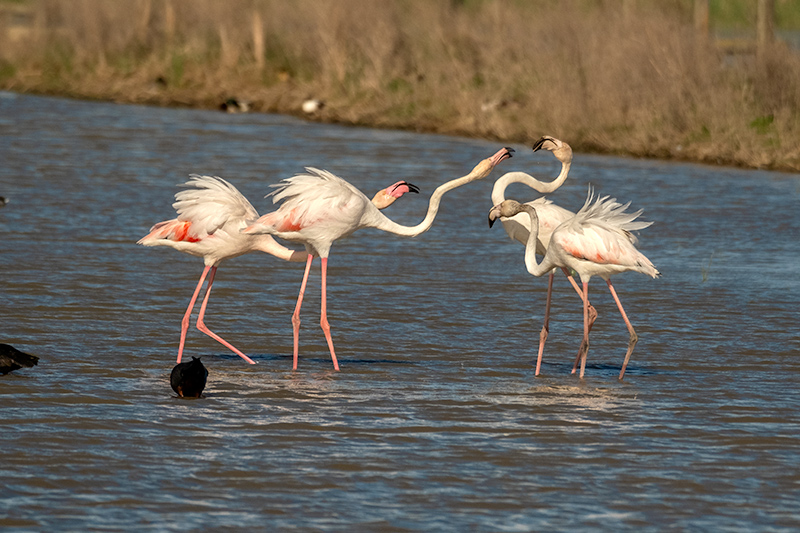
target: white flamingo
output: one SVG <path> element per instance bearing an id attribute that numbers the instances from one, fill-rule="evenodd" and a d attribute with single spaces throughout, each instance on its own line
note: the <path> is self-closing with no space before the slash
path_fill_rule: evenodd
<path id="1" fill-rule="evenodd" d="M 551 151 L 562 165 L 559 175 L 550 182 L 543 182 L 526 173 L 517 171 L 504 174 L 495 182 L 491 194 L 493 205 L 500 205 L 505 199 L 505 190 L 513 183 L 520 183 L 528 186 L 542 194 L 553 193 L 567 180 L 573 157 L 573 153 L 569 144 L 551 136 L 542 136 L 532 147 L 534 152 L 543 149 Z M 538 235 L 536 245 L 536 253 L 544 256 L 554 229 L 563 222 L 575 216 L 575 213 L 559 206 L 543 196 L 527 203 L 537 210 L 538 218 Z M 530 233 L 530 218 L 524 212 L 501 221 L 509 237 L 525 245 Z M 544 322 L 540 335 L 535 375 L 539 376 L 543 357 L 543 350 L 549 331 L 549 319 L 555 269 L 549 273 Z M 561 268 L 565 275 L 579 296 L 583 299 L 583 293 L 572 275 L 566 268 Z M 596 319 L 597 313 L 594 307 L 589 304 L 590 330 Z M 577 369 L 577 358 L 573 373 Z"/>
<path id="2" fill-rule="evenodd" d="M 293 369 L 297 368 L 299 348 L 299 314 L 313 257 L 318 255 L 321 259 L 321 312 L 320 325 L 324 333 L 335 369 L 339 370 L 327 316 L 326 292 L 327 260 L 333 242 L 361 228 L 375 228 L 399 235 L 413 237 L 428 230 L 436 217 L 442 196 L 448 191 L 465 184 L 486 177 L 498 163 L 511 156 L 512 149 L 503 148 L 489 158 L 482 161 L 467 175 L 440 185 L 431 196 L 427 213 L 422 222 L 412 227 L 400 225 L 380 213 L 364 194 L 346 181 L 324 170 L 306 168 L 307 172 L 284 180 L 275 186 L 274 202 L 283 201 L 278 210 L 265 214 L 244 231 L 251 234 L 267 233 L 288 240 L 303 243 L 308 253 L 304 275 L 292 319 L 294 340 L 293 347 Z"/>
<path id="3" fill-rule="evenodd" d="M 241 232 L 248 222 L 259 216 L 254 207 L 233 185 L 222 178 L 192 174 L 184 186 L 190 187 L 175 194 L 176 202 L 172 204 L 178 214 L 177 218 L 155 224 L 147 235 L 137 242 L 143 246 L 167 246 L 204 259 L 205 267 L 181 322 L 181 333 L 177 364 L 181 361 L 191 313 L 206 277 L 208 282 L 197 320 L 196 326 L 201 331 L 221 343 L 249 363 L 254 364 L 252 359 L 206 327 L 203 320 L 218 265 L 225 260 L 255 251 L 261 251 L 288 261 L 303 262 L 308 253 L 289 249 L 280 244 L 269 235 L 248 235 Z M 385 208 L 406 192 L 419 192 L 415 186 L 401 181 L 377 193 L 373 200 L 378 208 Z"/>
<path id="4" fill-rule="evenodd" d="M 533 229 L 526 244 L 525 261 L 527 270 L 534 276 L 541 276 L 557 267 L 564 267 L 576 271 L 580 276 L 583 288 L 584 330 L 579 355 L 581 359 L 580 378 L 584 375 L 589 346 L 588 282 L 593 275 L 598 275 L 605 280 L 625 322 L 630 336 L 627 350 L 619 378 L 623 378 L 629 359 L 638 339 L 637 335 L 627 316 L 610 280 L 610 276 L 627 271 L 639 272 L 657 278 L 660 274 L 651 261 L 635 248 L 636 237 L 630 232 L 651 226 L 652 222 L 635 221 L 642 212 L 625 213 L 630 204 L 622 205 L 607 196 L 595 200 L 591 189 L 584 205 L 576 215 L 561 224 L 552 232 L 549 245 L 541 263 L 537 262 L 536 251 L 539 222 L 537 214 L 537 207 L 507 199 L 489 211 L 489 226 L 498 218 L 512 217 L 520 213 L 527 213 Z"/>

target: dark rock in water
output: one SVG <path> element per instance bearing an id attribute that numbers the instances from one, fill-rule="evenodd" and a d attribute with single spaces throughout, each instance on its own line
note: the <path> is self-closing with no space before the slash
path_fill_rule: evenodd
<path id="1" fill-rule="evenodd" d="M 170 383 L 173 390 L 181 397 L 199 398 L 203 391 L 207 381 L 208 371 L 201 362 L 199 358 L 192 357 L 192 361 L 178 364 L 173 368 L 170 378 Z"/>
<path id="2" fill-rule="evenodd" d="M 4 197 L 0 196 L 0 207 L 1 207 L 5 206 L 8 202 L 8 200 Z"/>
<path id="3" fill-rule="evenodd" d="M 27 354 L 18 350 L 12 346 L 7 344 L 0 344 L 0 374 L 4 375 L 12 371 L 25 367 L 32 367 L 38 364 L 39 357 Z"/>

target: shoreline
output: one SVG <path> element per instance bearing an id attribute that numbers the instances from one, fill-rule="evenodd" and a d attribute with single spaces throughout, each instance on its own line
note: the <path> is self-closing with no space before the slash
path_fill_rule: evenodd
<path id="1" fill-rule="evenodd" d="M 257 102 L 254 108 L 244 111 L 226 111 L 219 108 L 224 99 L 217 104 L 210 103 L 208 98 L 198 98 L 194 101 L 176 97 L 138 98 L 105 97 L 77 92 L 18 90 L 6 88 L 0 85 L 0 91 L 21 95 L 62 98 L 91 102 L 112 103 L 124 105 L 139 105 L 169 109 L 198 109 L 233 114 L 273 114 L 290 116 L 310 122 L 345 126 L 404 131 L 425 134 L 435 134 L 482 140 L 526 145 L 532 143 L 534 139 L 503 138 L 495 136 L 477 135 L 465 130 L 429 127 L 413 124 L 374 123 L 367 120 L 351 120 L 339 118 L 340 114 L 330 110 L 329 105 L 327 111 L 312 113 L 304 113 L 300 107 L 275 107 L 262 110 Z M 800 168 L 793 165 L 769 167 L 754 166 L 721 157 L 707 156 L 701 159 L 683 156 L 646 154 L 630 152 L 615 149 L 609 150 L 591 143 L 581 142 L 572 142 L 565 138 L 576 153 L 624 158 L 725 167 L 746 170 L 756 170 L 792 174 L 800 174 Z M 252 107 L 254 102 L 248 102 Z M 551 133 L 541 132 L 542 135 Z"/>
<path id="2" fill-rule="evenodd" d="M 216 109 L 229 98 L 248 102 L 250 111 L 286 114 L 326 123 L 444 134 L 525 144 L 546 134 L 565 140 L 578 152 L 800 173 L 800 52 L 777 40 L 762 48 L 730 50 L 695 29 L 690 15 L 678 4 L 646 2 L 603 3 L 485 0 L 465 2 L 418 0 L 379 3 L 360 0 L 273 2 L 230 0 L 224 5 L 213 0 L 140 0 L 136 2 L 22 0 L 24 13 L 0 20 L 0 88 L 13 92 L 166 107 Z M 310 115 L 302 111 L 303 102 L 318 98 L 326 105 Z"/>

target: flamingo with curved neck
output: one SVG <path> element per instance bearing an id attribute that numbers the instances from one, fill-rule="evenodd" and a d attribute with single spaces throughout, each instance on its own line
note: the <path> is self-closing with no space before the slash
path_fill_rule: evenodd
<path id="1" fill-rule="evenodd" d="M 278 209 L 259 218 L 244 229 L 244 233 L 255 234 L 267 234 L 304 244 L 309 254 L 296 306 L 292 318 L 294 338 L 293 349 L 293 369 L 297 369 L 299 348 L 299 314 L 313 256 L 321 257 L 321 316 L 320 325 L 325 335 L 335 370 L 339 369 L 327 318 L 326 287 L 328 255 L 333 242 L 361 228 L 374 228 L 404 236 L 412 237 L 427 231 L 432 225 L 437 214 L 442 197 L 448 191 L 488 176 L 497 164 L 510 157 L 513 149 L 503 148 L 474 167 L 469 174 L 442 184 L 432 193 L 425 218 L 416 226 L 404 226 L 393 221 L 381 213 L 378 209 L 363 193 L 346 181 L 325 170 L 306 168 L 307 172 L 284 180 L 275 186 L 277 190 L 273 193 L 275 202 L 282 202 Z"/>
<path id="2" fill-rule="evenodd" d="M 542 149 L 551 151 L 562 164 L 559 175 L 551 182 L 543 182 L 526 173 L 517 171 L 504 174 L 494 184 L 491 195 L 493 206 L 504 202 L 506 188 L 514 183 L 524 184 L 543 194 L 554 192 L 565 182 L 569 174 L 573 157 L 572 149 L 567 143 L 546 134 L 537 140 L 532 147 L 534 152 Z M 538 236 L 536 246 L 536 254 L 545 255 L 553 230 L 562 222 L 573 217 L 574 213 L 555 204 L 549 199 L 541 197 L 527 203 L 538 210 Z M 530 233 L 530 219 L 523 212 L 515 216 L 502 220 L 503 227 L 511 238 L 525 245 Z M 549 332 L 550 305 L 551 301 L 555 269 L 549 273 L 544 323 L 540 332 L 539 346 L 535 376 L 539 375 L 544 346 Z M 578 295 L 583 299 L 583 293 L 572 275 L 565 267 L 562 271 Z M 595 308 L 589 303 L 590 323 L 590 331 L 598 315 Z"/>
<path id="3" fill-rule="evenodd" d="M 525 258 L 526 267 L 530 274 L 538 277 L 550 272 L 556 267 L 574 269 L 580 276 L 583 287 L 584 331 L 579 354 L 581 361 L 580 378 L 584 375 L 589 346 L 588 282 L 594 274 L 605 280 L 624 320 L 630 335 L 628 347 L 619 377 L 622 380 L 632 352 L 638 340 L 638 336 L 629 320 L 610 280 L 612 275 L 628 271 L 640 272 L 655 278 L 661 275 L 650 260 L 635 248 L 636 237 L 630 232 L 648 227 L 652 222 L 635 221 L 642 212 L 626 213 L 629 204 L 622 205 L 607 196 L 594 200 L 591 187 L 585 204 L 575 216 L 559 225 L 552 233 L 549 246 L 541 262 L 536 260 L 536 251 L 539 222 L 536 207 L 513 200 L 506 200 L 492 208 L 489 213 L 489 224 L 491 228 L 495 220 L 514 216 L 524 212 L 529 218 L 532 230 L 526 243 Z"/>

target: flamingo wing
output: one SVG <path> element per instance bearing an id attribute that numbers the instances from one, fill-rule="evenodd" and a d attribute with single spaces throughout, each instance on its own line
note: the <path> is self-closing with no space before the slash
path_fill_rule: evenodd
<path id="1" fill-rule="evenodd" d="M 278 210 L 262 217 L 262 221 L 275 227 L 277 231 L 286 232 L 299 231 L 324 221 L 326 226 L 330 228 L 341 226 L 345 227 L 353 225 L 359 220 L 365 205 L 370 204 L 369 199 L 360 191 L 344 180 L 327 171 L 307 166 L 306 173 L 291 177 L 274 186 L 278 189 L 271 194 L 275 203 L 282 202 Z"/>
<path id="2" fill-rule="evenodd" d="M 250 202 L 231 184 L 222 178 L 209 176 L 202 176 L 193 174 L 184 185 L 188 189 L 180 191 L 175 195 L 176 201 L 173 205 L 179 215 L 177 220 L 189 223 L 187 228 L 188 234 L 191 238 L 200 239 L 213 234 L 227 225 L 235 225 L 231 232 L 236 232 L 246 225 L 246 221 L 256 219 L 259 215 Z"/>

